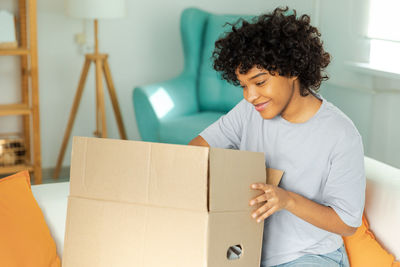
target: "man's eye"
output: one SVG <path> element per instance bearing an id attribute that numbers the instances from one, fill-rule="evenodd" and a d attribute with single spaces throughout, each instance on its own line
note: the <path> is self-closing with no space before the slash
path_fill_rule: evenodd
<path id="1" fill-rule="evenodd" d="M 257 86 L 259 86 L 265 83 L 265 81 L 260 82 L 256 83 Z"/>

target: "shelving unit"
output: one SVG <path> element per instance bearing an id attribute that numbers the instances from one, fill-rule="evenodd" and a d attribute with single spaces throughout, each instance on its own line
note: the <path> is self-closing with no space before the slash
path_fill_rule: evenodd
<path id="1" fill-rule="evenodd" d="M 0 56 L 19 56 L 21 59 L 21 103 L 6 104 L 0 105 L 0 116 L 23 116 L 23 137 L 26 149 L 26 164 L 7 166 L 0 166 L 0 174 L 6 174 L 13 173 L 24 170 L 28 170 L 34 174 L 34 183 L 39 185 L 42 181 L 41 154 L 40 135 L 39 108 L 38 73 L 37 40 L 36 7 L 36 0 L 18 0 L 18 9 L 19 47 L 14 49 L 0 49 Z"/>
<path id="2" fill-rule="evenodd" d="M 20 48 L 16 48 L 14 49 L 0 49 L 0 54 L 1 56 L 8 55 L 29 55 L 29 51 L 28 49 Z"/>

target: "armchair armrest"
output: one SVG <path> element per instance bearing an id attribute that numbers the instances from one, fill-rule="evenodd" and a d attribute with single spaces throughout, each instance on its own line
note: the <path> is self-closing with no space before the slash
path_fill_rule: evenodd
<path id="1" fill-rule="evenodd" d="M 196 79 L 194 75 L 189 75 L 184 72 L 179 76 L 170 80 L 158 83 L 138 87 L 134 88 L 133 95 L 134 110 L 139 131 L 143 141 L 157 142 L 159 140 L 158 131 L 160 121 L 170 118 L 198 112 L 198 108 L 196 88 Z"/>

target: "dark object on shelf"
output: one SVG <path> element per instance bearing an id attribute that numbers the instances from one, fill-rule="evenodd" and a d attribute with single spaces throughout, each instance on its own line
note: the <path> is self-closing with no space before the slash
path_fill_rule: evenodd
<path id="1" fill-rule="evenodd" d="M 10 166 L 22 164 L 26 164 L 26 151 L 25 147 L 24 140 L 20 135 L 16 134 L 0 134 L 0 166 Z"/>

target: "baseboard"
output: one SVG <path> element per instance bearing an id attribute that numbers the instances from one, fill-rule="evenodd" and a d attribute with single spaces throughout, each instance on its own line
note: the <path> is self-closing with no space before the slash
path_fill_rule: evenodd
<path id="1" fill-rule="evenodd" d="M 61 168 L 59 177 L 57 178 L 53 178 L 53 175 L 55 168 L 43 168 L 42 171 L 43 183 L 54 182 L 58 182 L 69 181 L 70 173 L 70 167 L 68 166 L 66 166 Z"/>
<path id="2" fill-rule="evenodd" d="M 46 183 L 63 182 L 69 181 L 70 173 L 70 167 L 68 166 L 61 168 L 59 177 L 55 179 L 54 180 L 53 175 L 55 168 L 42 168 L 42 183 Z M 12 173 L 8 174 L 2 174 L 0 175 L 0 179 L 8 176 L 14 174 Z M 31 174 L 31 184 L 34 184 L 34 175 L 32 171 Z"/>

